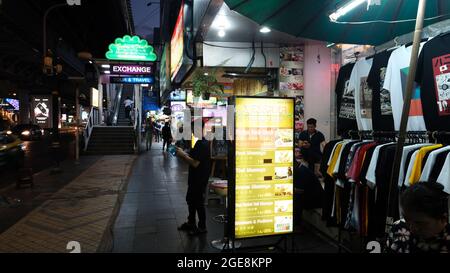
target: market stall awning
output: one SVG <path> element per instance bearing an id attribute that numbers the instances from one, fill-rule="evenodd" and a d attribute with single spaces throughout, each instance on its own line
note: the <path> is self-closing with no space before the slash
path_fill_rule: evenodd
<path id="1" fill-rule="evenodd" d="M 368 7 L 367 3 L 363 3 L 353 10 L 339 18 L 339 22 L 395 21 L 403 21 L 394 23 L 378 22 L 367 24 L 347 24 L 330 22 L 329 15 L 350 1 L 348 0 L 225 0 L 226 4 L 233 10 L 253 20 L 259 24 L 299 37 L 338 43 L 380 45 L 401 35 L 414 31 L 415 22 L 419 0 L 372 0 L 372 5 Z M 425 16 L 425 26 L 450 18 L 450 0 L 428 0 Z"/>

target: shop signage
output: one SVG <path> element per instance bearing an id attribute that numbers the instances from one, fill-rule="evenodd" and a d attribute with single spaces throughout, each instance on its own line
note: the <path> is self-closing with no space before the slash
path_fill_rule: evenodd
<path id="1" fill-rule="evenodd" d="M 171 109 L 172 113 L 178 112 L 182 112 L 185 108 L 186 110 L 186 104 L 187 103 L 179 101 L 181 102 L 171 102 Z"/>
<path id="2" fill-rule="evenodd" d="M 158 56 L 154 53 L 154 49 L 145 39 L 141 39 L 137 36 L 132 36 L 126 35 L 122 38 L 117 38 L 114 43 L 109 45 L 109 50 L 106 54 L 106 58 L 110 60 L 118 60 L 141 61 L 156 61 Z"/>
<path id="3" fill-rule="evenodd" d="M 136 65 L 111 65 L 110 67 L 110 71 L 112 75 L 145 75 L 152 74 L 152 66 Z"/>
<path id="4" fill-rule="evenodd" d="M 173 80 L 180 69 L 182 65 L 183 61 L 184 45 L 184 36 L 183 38 L 184 32 L 184 4 L 182 1 L 181 7 L 171 40 L 171 48 L 170 65 L 171 79 Z"/>
<path id="5" fill-rule="evenodd" d="M 167 59 L 167 57 L 168 45 L 166 45 L 165 44 L 164 49 L 161 59 L 160 72 L 160 94 L 162 98 L 163 96 L 163 95 L 166 90 L 169 86 L 169 78 L 168 76 L 170 72 L 168 71 L 170 70 L 168 66 Z"/>
<path id="6" fill-rule="evenodd" d="M 19 100 L 10 98 L 2 99 L 0 97 L 0 109 L 10 110 L 11 111 L 16 111 L 20 110 L 20 105 Z"/>
<path id="7" fill-rule="evenodd" d="M 234 195 L 234 221 L 235 238 L 244 238 L 284 234 L 293 232 L 293 198 L 294 192 L 293 188 L 294 156 L 294 100 L 277 98 L 236 98 L 235 130 L 235 165 L 234 186 L 232 191 Z"/>
<path id="8" fill-rule="evenodd" d="M 152 77 L 110 77 L 110 83 L 114 83 L 131 84 L 153 84 L 154 82 L 154 78 Z"/>
<path id="9" fill-rule="evenodd" d="M 91 88 L 91 104 L 93 107 L 97 107 L 98 109 L 99 105 L 99 90 L 98 90 L 95 88 Z"/>
<path id="10" fill-rule="evenodd" d="M 32 101 L 32 117 L 33 123 L 38 125 L 42 128 L 52 128 L 52 103 L 51 96 L 33 96 L 31 97 Z"/>
<path id="11" fill-rule="evenodd" d="M 170 95 L 170 100 L 173 101 L 185 101 L 186 99 L 186 91 L 184 90 L 174 90 L 176 91 L 172 91 Z"/>

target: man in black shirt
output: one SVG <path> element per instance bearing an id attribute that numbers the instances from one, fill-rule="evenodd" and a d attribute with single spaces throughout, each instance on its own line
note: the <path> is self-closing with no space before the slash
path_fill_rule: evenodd
<path id="1" fill-rule="evenodd" d="M 309 164 L 309 168 L 314 171 L 317 176 L 321 176 L 319 171 L 321 158 L 322 158 L 322 152 L 325 145 L 325 137 L 321 132 L 316 130 L 317 121 L 312 118 L 307 120 L 307 130 L 302 132 L 299 137 L 299 147 L 301 148 L 301 152 L 305 160 Z"/>
<path id="2" fill-rule="evenodd" d="M 188 187 L 186 198 L 189 210 L 188 222 L 185 223 L 177 229 L 189 231 L 189 235 L 199 235 L 207 232 L 206 227 L 206 214 L 204 205 L 206 192 L 206 187 L 207 187 L 210 174 L 211 163 L 209 142 L 204 138 L 197 141 L 192 151 L 188 154 L 180 148 L 177 148 L 177 156 L 189 164 Z M 196 222 L 196 212 L 198 215 L 199 221 L 197 227 Z M 204 125 L 202 122 L 203 131 L 205 130 Z"/>

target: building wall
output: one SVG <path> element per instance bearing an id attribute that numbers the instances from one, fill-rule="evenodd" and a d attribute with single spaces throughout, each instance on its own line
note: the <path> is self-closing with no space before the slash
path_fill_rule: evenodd
<path id="1" fill-rule="evenodd" d="M 325 135 L 327 141 L 335 135 L 331 131 L 332 120 L 331 113 L 333 108 L 332 104 L 333 102 L 332 97 L 334 93 L 332 90 L 331 81 L 331 50 L 326 47 L 325 43 L 317 42 L 308 42 L 305 46 L 305 67 L 304 71 L 305 83 L 304 97 L 305 105 L 305 120 L 312 118 L 318 119 L 317 129 Z M 318 55 L 320 55 L 320 64 L 318 61 Z"/>

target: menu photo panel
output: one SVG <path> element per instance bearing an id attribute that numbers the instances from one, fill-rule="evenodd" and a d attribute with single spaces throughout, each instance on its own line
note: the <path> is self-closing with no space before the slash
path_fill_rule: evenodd
<path id="1" fill-rule="evenodd" d="M 294 158 L 294 99 L 286 98 L 275 98 L 235 97 L 235 146 L 234 150 L 235 158 L 234 194 L 233 198 L 234 204 L 234 231 L 235 239 L 285 234 L 293 232 L 294 186 L 293 188 Z"/>

